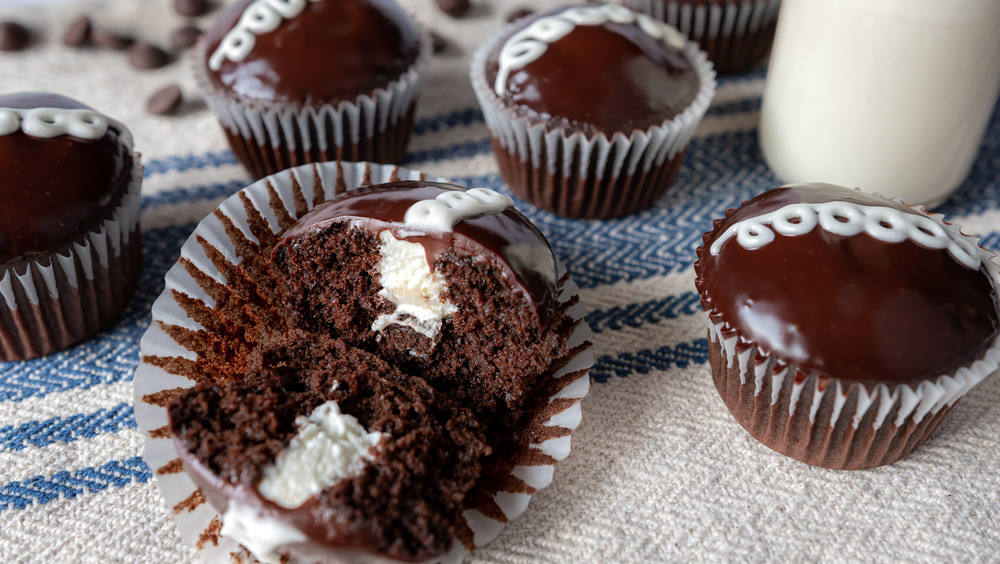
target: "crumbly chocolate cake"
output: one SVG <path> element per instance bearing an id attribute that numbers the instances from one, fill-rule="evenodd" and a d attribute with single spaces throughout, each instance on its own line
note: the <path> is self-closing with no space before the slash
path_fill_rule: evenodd
<path id="1" fill-rule="evenodd" d="M 292 326 L 334 335 L 392 361 L 407 372 L 419 374 L 473 412 L 491 428 L 514 424 L 534 383 L 553 358 L 565 352 L 564 329 L 556 315 L 556 269 L 552 252 L 541 233 L 502 196 L 492 191 L 466 192 L 452 185 L 426 182 L 401 182 L 356 190 L 316 208 L 283 236 L 273 252 L 272 261 L 284 282 L 285 311 Z M 408 210 L 458 196 L 462 201 L 441 208 L 451 213 L 468 203 L 470 216 L 438 224 L 423 224 Z M 498 203 L 491 211 L 472 195 L 486 194 Z"/>
<path id="2" fill-rule="evenodd" d="M 489 453 L 479 424 L 469 411 L 452 403 L 419 377 L 409 376 L 371 354 L 326 336 L 292 331 L 276 346 L 256 350 L 251 361 L 251 373 L 242 381 L 223 388 L 211 382 L 202 382 L 175 399 L 170 408 L 171 427 L 183 461 L 205 494 L 226 510 L 227 525 L 247 533 L 240 540 L 264 557 L 280 546 L 294 545 L 307 554 L 317 553 L 322 547 L 373 553 L 404 561 L 425 560 L 448 551 L 452 543 L 465 494 L 480 475 L 480 459 Z M 290 451 L 302 429 L 302 419 L 333 400 L 341 413 L 353 416 L 364 429 L 382 434 L 352 474 L 341 478 L 301 502 L 270 493 L 264 486 L 281 453 Z M 269 516 L 289 522 L 305 536 L 274 546 L 262 546 L 259 540 L 268 536 L 254 526 L 266 526 Z M 241 506 L 263 515 L 236 525 L 227 521 L 239 517 Z"/>

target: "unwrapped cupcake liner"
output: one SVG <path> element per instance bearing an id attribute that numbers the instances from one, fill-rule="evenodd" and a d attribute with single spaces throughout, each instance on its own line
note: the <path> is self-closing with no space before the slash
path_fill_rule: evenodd
<path id="1" fill-rule="evenodd" d="M 738 334 L 712 319 L 712 312 L 707 312 L 709 355 L 716 386 L 726 405 L 743 427 L 762 443 L 776 451 L 809 464 L 838 469 L 866 469 L 892 463 L 905 457 L 929 437 L 952 408 L 967 392 L 1000 367 L 1000 336 L 995 340 L 981 358 L 951 374 L 943 374 L 913 385 L 851 382 L 799 372 L 794 365 L 778 363 L 776 357 L 762 355 L 755 346 L 740 347 Z M 927 213 L 929 217 L 953 236 L 965 241 L 963 248 L 977 253 L 995 291 L 1000 292 L 1000 269 L 993 259 L 997 255 L 978 246 L 978 238 L 966 235 L 957 227 L 943 220 L 943 215 Z"/>
<path id="2" fill-rule="evenodd" d="M 62 350 L 95 334 L 114 320 L 125 306 L 135 290 L 141 265 L 141 240 L 139 226 L 139 210 L 143 168 L 137 154 L 133 154 L 133 166 L 127 186 L 119 203 L 86 232 L 43 254 L 27 256 L 7 262 L 0 270 L 0 361 L 13 361 L 34 358 Z"/>
<path id="3" fill-rule="evenodd" d="M 192 52 L 191 59 L 196 82 L 207 105 L 220 122 L 238 160 L 258 179 L 284 169 L 308 163 L 342 160 L 393 163 L 402 159 L 413 128 L 416 103 L 422 75 L 431 54 L 430 36 L 414 18 L 414 23 L 421 31 L 421 49 L 415 62 L 397 79 L 369 94 L 358 95 L 355 99 L 317 105 L 306 103 L 294 104 L 241 99 L 214 85 L 208 74 L 206 41 L 200 40 Z"/>
<path id="4" fill-rule="evenodd" d="M 246 283 L 227 281 L 241 266 L 249 269 L 269 251 L 269 246 L 293 221 L 317 205 L 345 191 L 368 185 L 400 180 L 438 180 L 396 166 L 361 163 L 324 163 L 291 168 L 255 183 L 224 201 L 217 210 L 203 220 L 182 247 L 179 261 L 165 275 L 165 289 L 152 306 L 152 323 L 140 342 L 140 362 L 134 377 L 135 419 L 145 434 L 144 457 L 155 474 L 158 487 L 182 536 L 207 562 L 254 561 L 245 551 L 233 541 L 220 535 L 222 519 L 184 471 L 168 429 L 167 407 L 171 399 L 197 382 L 190 368 L 201 359 L 211 358 L 218 350 L 210 340 L 213 326 L 224 314 L 223 305 L 244 299 Z M 592 333 L 583 318 L 587 312 L 578 299 L 578 289 L 560 266 L 560 301 L 573 328 L 569 341 L 569 354 L 553 360 L 545 389 L 552 390 L 549 401 L 531 415 L 526 432 L 541 441 L 516 453 L 502 479 L 491 488 L 479 483 L 473 491 L 488 492 L 487 501 L 466 508 L 452 550 L 436 561 L 452 563 L 461 561 L 468 552 L 493 540 L 508 521 L 522 514 L 535 491 L 551 483 L 555 463 L 569 455 L 572 430 L 581 422 L 580 401 L 589 390 L 589 368 L 593 364 Z M 254 329 L 245 324 L 248 335 Z"/>
<path id="5" fill-rule="evenodd" d="M 691 0 L 618 0 L 626 7 L 672 25 L 701 46 L 707 53 L 719 74 L 728 74 L 748 70 L 768 53 L 774 36 L 781 0 L 728 0 L 721 2 L 703 2 Z"/>
<path id="6" fill-rule="evenodd" d="M 482 109 L 502 176 L 515 194 L 534 205 L 564 216 L 583 218 L 606 218 L 628 215 L 649 207 L 665 192 L 675 176 L 694 130 L 705 114 L 716 90 L 715 72 L 705 53 L 693 42 L 687 40 L 683 51 L 699 76 L 699 90 L 689 107 L 661 125 L 628 133 L 614 132 L 610 138 L 603 132 L 588 138 L 584 133 L 568 131 L 561 127 L 549 130 L 544 122 L 517 114 L 515 107 L 506 107 L 486 78 L 487 61 L 495 46 L 514 29 L 509 25 L 480 46 L 472 57 L 470 76 L 478 102 Z"/>

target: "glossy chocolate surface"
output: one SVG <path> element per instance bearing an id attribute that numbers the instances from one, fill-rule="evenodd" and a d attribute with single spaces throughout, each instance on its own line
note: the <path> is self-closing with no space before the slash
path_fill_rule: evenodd
<path id="1" fill-rule="evenodd" d="M 272 31 L 256 35 L 255 45 L 243 61 L 224 60 L 219 72 L 208 70 L 210 80 L 218 87 L 228 90 L 241 99 L 281 102 L 295 104 L 311 102 L 321 103 L 355 99 L 358 95 L 371 93 L 397 79 L 415 62 L 420 49 L 421 37 L 418 28 L 405 12 L 392 0 L 310 0 L 300 15 L 284 20 Z M 252 0 L 242 0 L 229 7 L 203 36 L 207 47 L 206 57 L 210 57 L 229 30 L 233 27 Z"/>
<path id="2" fill-rule="evenodd" d="M 438 258 L 450 252 L 496 258 L 496 263 L 514 286 L 523 292 L 528 303 L 536 309 L 540 322 L 544 327 L 553 318 L 556 306 L 556 276 L 554 258 L 546 239 L 530 221 L 512 206 L 499 213 L 486 214 L 461 220 L 449 232 L 429 231 L 406 226 L 403 222 L 406 210 L 417 201 L 432 199 L 443 192 L 463 189 L 449 184 L 414 181 L 401 181 L 351 191 L 312 210 L 282 236 L 279 246 L 310 230 L 321 229 L 334 222 L 350 222 L 376 233 L 389 228 L 396 238 L 423 245 L 429 265 L 433 268 Z"/>
<path id="3" fill-rule="evenodd" d="M 736 222 L 801 202 L 849 201 L 863 206 L 885 206 L 915 214 L 914 210 L 872 195 L 828 186 L 824 187 L 789 187 L 774 189 L 751 200 L 716 225 L 698 252 L 697 283 L 703 306 L 715 323 L 723 323 L 723 335 L 739 335 L 738 351 L 754 343 L 762 355 L 775 354 L 780 364 L 796 364 L 801 378 L 810 373 L 853 381 L 912 383 L 950 373 L 982 357 L 998 336 L 997 292 L 982 265 L 977 271 L 962 265 L 944 249 L 929 249 L 908 239 L 897 243 L 884 242 L 864 233 L 846 237 L 816 227 L 801 236 L 775 235 L 774 240 L 754 250 L 745 249 L 734 236 L 725 242 L 715 257 L 709 251 L 710 244 Z"/>
<path id="4" fill-rule="evenodd" d="M 34 137 L 19 130 L 0 137 L 0 199 L 4 203 L 0 208 L 0 265 L 28 253 L 47 251 L 70 239 L 90 220 L 98 218 L 112 205 L 116 205 L 129 182 L 133 158 L 129 150 L 119 142 L 117 132 L 111 127 L 104 137 L 98 140 L 86 140 L 66 135 L 49 138 Z M 0 97 L 0 108 L 28 109 L 42 107 L 73 109 L 90 109 L 83 104 L 55 94 L 39 93 L 20 93 Z"/>
<path id="5" fill-rule="evenodd" d="M 559 126 L 586 131 L 623 132 L 657 126 L 688 107 L 698 92 L 699 82 L 696 72 L 680 50 L 673 49 L 642 31 L 637 25 L 610 22 L 600 25 L 578 25 L 567 35 L 549 44 L 547 50 L 535 60 L 512 72 L 507 80 L 504 104 L 527 109 L 527 115 L 535 115 L 550 122 L 552 126 Z M 486 76 L 491 86 L 496 82 L 499 53 L 506 39 L 499 42 L 487 62 Z M 522 21 L 520 28 L 562 9 Z"/>

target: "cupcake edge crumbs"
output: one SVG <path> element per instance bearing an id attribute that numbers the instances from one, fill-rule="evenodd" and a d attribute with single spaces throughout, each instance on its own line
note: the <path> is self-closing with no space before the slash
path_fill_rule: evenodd
<path id="1" fill-rule="evenodd" d="M 121 123 L 62 95 L 34 92 L 0 96 L 0 144 L 3 161 L 0 165 L 8 171 L 6 190 L 9 199 L 2 213 L 0 280 L 0 361 L 24 360 L 58 352 L 93 335 L 114 321 L 136 289 L 141 265 L 139 210 L 142 169 L 138 154 L 133 152 L 131 132 Z M 28 180 L 30 185 L 17 185 L 18 178 Z M 64 166 L 52 166 L 58 155 Z M 43 192 L 38 185 L 50 187 Z"/>
<path id="2" fill-rule="evenodd" d="M 708 322 L 709 358 L 716 387 L 733 416 L 759 442 L 778 452 L 808 464 L 836 469 L 868 469 L 901 460 L 926 440 L 965 393 L 996 370 L 1000 357 L 997 301 L 1000 273 L 991 253 L 938 214 L 928 214 L 899 202 L 828 184 L 788 185 L 764 193 L 725 214 L 704 237 L 695 264 L 696 284 Z"/>
<path id="3" fill-rule="evenodd" d="M 629 215 L 650 207 L 669 187 L 677 173 L 692 134 L 705 113 L 716 89 L 715 73 L 704 52 L 670 26 L 617 5 L 606 4 L 565 7 L 512 22 L 480 46 L 471 59 L 470 79 L 485 119 L 502 177 L 518 197 L 558 215 L 577 218 L 608 218 Z M 583 98 L 562 92 L 554 78 L 569 76 L 573 80 L 588 80 L 601 75 L 601 69 L 575 76 L 560 69 L 544 81 L 559 95 L 526 97 L 524 104 L 512 101 L 508 85 L 516 79 L 534 80 L 525 68 L 543 63 L 550 48 L 558 57 L 575 59 L 579 49 L 557 46 L 581 33 L 592 34 L 591 27 L 608 31 L 598 36 L 606 42 L 595 55 L 608 55 L 628 78 L 603 80 L 610 99 Z M 689 102 L 678 108 L 665 109 L 674 102 L 672 87 L 681 84 L 684 66 L 697 82 Z M 591 115 L 612 110 L 633 113 L 618 124 L 607 127 L 587 121 Z M 664 94 L 655 100 L 661 107 L 642 106 L 652 87 L 646 77 L 655 75 L 656 91 Z M 556 106 L 568 102 L 583 118 L 562 117 Z M 625 69 L 621 61 L 639 61 L 648 70 L 638 74 Z M 636 100 L 620 99 L 632 88 L 642 93 Z M 527 103 L 547 105 L 544 111 L 534 111 Z M 581 86 L 573 95 L 592 90 Z M 588 40 L 584 46 L 597 44 Z"/>
<path id="4" fill-rule="evenodd" d="M 392 0 L 357 0 L 330 2 L 299 0 L 285 4 L 258 0 L 244 0 L 229 7 L 204 34 L 191 53 L 194 76 L 202 96 L 219 121 L 236 157 L 257 179 L 300 164 L 337 160 L 394 163 L 402 158 L 413 127 L 420 81 L 431 52 L 431 37 L 417 21 Z M 308 63 L 313 59 L 286 45 L 305 45 L 315 48 L 317 43 L 332 47 L 324 67 L 336 62 L 343 68 L 332 70 Z M 346 39 L 364 54 L 352 57 L 333 48 Z M 287 37 L 299 33 L 319 38 L 315 41 L 290 41 Z M 245 60 L 267 68 L 268 74 L 248 69 Z M 334 74 L 343 77 L 337 82 L 320 78 Z M 332 17 L 339 25 L 323 24 Z"/>

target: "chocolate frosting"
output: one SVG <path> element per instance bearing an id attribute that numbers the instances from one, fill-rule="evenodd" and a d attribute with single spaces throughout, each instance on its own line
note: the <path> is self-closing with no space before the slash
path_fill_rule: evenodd
<path id="1" fill-rule="evenodd" d="M 359 95 L 369 94 L 397 79 L 417 60 L 421 42 L 420 31 L 404 10 L 391 0 L 310 0 L 301 14 L 282 21 L 275 30 L 257 35 L 254 46 L 243 60 L 236 62 L 225 58 L 218 72 L 209 70 L 208 75 L 215 86 L 231 92 L 241 99 L 295 104 L 352 101 Z M 210 57 L 253 0 L 241 0 L 228 8 L 205 34 L 206 58 Z"/>
<path id="2" fill-rule="evenodd" d="M 547 326 L 554 316 L 557 301 L 555 261 L 550 247 L 543 234 L 522 214 L 511 206 L 498 213 L 490 213 L 458 221 L 450 232 L 430 231 L 414 228 L 403 223 L 406 210 L 417 201 L 433 199 L 443 192 L 464 189 L 456 185 L 418 181 L 400 181 L 351 191 L 319 206 L 304 216 L 280 238 L 275 250 L 299 236 L 313 230 L 322 229 L 335 222 L 349 222 L 376 233 L 388 228 L 397 239 L 421 244 L 425 249 L 428 263 L 433 269 L 439 257 L 453 251 L 480 256 L 493 261 L 534 308 L 542 326 Z"/>
<path id="3" fill-rule="evenodd" d="M 503 101 L 508 106 L 522 108 L 525 114 L 548 121 L 550 126 L 581 130 L 590 135 L 596 132 L 628 132 L 660 125 L 688 107 L 698 92 L 699 82 L 696 72 L 683 53 L 648 35 L 638 25 L 609 22 L 601 25 L 578 25 L 567 35 L 551 43 L 541 56 L 509 74 Z M 536 20 L 564 10 L 560 8 L 532 18 L 524 18 L 494 49 L 487 62 L 486 77 L 492 86 L 496 80 L 500 50 L 510 37 Z"/>
<path id="4" fill-rule="evenodd" d="M 917 216 L 919 212 L 906 206 L 854 190 L 827 185 L 804 185 L 778 188 L 760 195 L 729 214 L 706 234 L 695 265 L 702 304 L 714 323 L 721 323 L 724 337 L 738 336 L 737 351 L 756 344 L 759 356 L 775 355 L 779 366 L 795 364 L 800 380 L 811 373 L 858 382 L 915 384 L 968 366 L 982 357 L 998 336 L 997 292 L 984 265 L 975 270 L 962 264 L 945 249 L 928 248 L 908 239 L 892 244 L 863 232 L 852 236 L 837 235 L 818 226 L 804 234 L 789 236 L 776 233 L 773 241 L 749 251 L 734 236 L 725 241 L 715 256 L 709 248 L 732 224 L 797 203 L 850 202 L 858 205 L 887 207 Z"/>
<path id="5" fill-rule="evenodd" d="M 66 135 L 50 138 L 34 137 L 20 130 L 0 136 L 0 176 L 4 179 L 0 191 L 4 205 L 0 206 L 0 265 L 29 253 L 44 252 L 70 239 L 91 221 L 101 216 L 110 206 L 116 205 L 129 183 L 132 158 L 130 150 L 119 141 L 119 132 L 110 127 L 102 139 L 88 140 Z M 76 101 L 56 94 L 42 93 L 18 93 L 0 97 L 0 108 L 28 109 L 37 108 L 91 109 Z"/>

